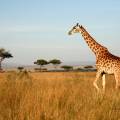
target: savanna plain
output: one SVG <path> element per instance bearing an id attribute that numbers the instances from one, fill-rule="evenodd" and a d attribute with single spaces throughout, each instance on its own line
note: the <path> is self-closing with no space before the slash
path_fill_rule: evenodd
<path id="1" fill-rule="evenodd" d="M 21 72 L 10 72 L 0 73 L 0 120 L 120 120 L 120 92 L 119 90 L 115 90 L 115 80 L 113 75 L 107 75 L 106 78 L 106 90 L 104 94 L 98 94 L 93 86 L 93 82 L 95 78 L 95 72 L 28 72 L 25 71 Z M 98 83 L 100 88 L 102 88 L 101 82 L 101 78 Z"/>

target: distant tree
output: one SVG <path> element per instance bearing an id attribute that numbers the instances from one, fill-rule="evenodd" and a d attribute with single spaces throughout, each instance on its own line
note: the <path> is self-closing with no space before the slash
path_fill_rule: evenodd
<path id="1" fill-rule="evenodd" d="M 1 48 L 0 51 L 0 70 L 2 70 L 2 65 L 1 67 L 2 62 L 5 58 L 9 58 L 13 57 L 11 53 L 10 53 L 3 48 Z"/>
<path id="2" fill-rule="evenodd" d="M 17 69 L 21 72 L 24 68 L 25 67 L 19 66 Z"/>
<path id="3" fill-rule="evenodd" d="M 64 65 L 60 67 L 62 68 L 66 71 L 68 71 L 73 70 L 73 66 Z"/>
<path id="4" fill-rule="evenodd" d="M 83 68 L 90 69 L 94 67 L 90 65 L 87 65 Z"/>
<path id="5" fill-rule="evenodd" d="M 34 68 L 34 70 L 38 72 L 39 70 L 40 72 L 40 68 Z M 42 71 L 47 71 L 47 68 L 42 68 Z"/>
<path id="6" fill-rule="evenodd" d="M 33 63 L 40 66 L 40 71 L 41 71 L 43 66 L 48 64 L 49 63 L 45 60 L 43 59 L 39 59 L 35 62 Z"/>
<path id="7" fill-rule="evenodd" d="M 61 63 L 61 61 L 57 59 L 52 59 L 54 60 L 50 60 L 49 63 L 53 64 L 55 69 L 57 69 L 58 65 L 62 64 Z"/>
<path id="8" fill-rule="evenodd" d="M 75 70 L 83 71 L 82 70 L 84 69 L 80 67 Z"/>

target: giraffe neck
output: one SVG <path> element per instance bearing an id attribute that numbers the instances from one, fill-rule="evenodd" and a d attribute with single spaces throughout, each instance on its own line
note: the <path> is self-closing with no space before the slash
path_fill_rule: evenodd
<path id="1" fill-rule="evenodd" d="M 96 56 L 100 56 L 99 55 L 103 53 L 101 52 L 108 51 L 107 48 L 101 45 L 95 41 L 87 31 L 83 28 L 82 29 L 81 33 L 84 39 L 90 48 L 94 53 Z"/>

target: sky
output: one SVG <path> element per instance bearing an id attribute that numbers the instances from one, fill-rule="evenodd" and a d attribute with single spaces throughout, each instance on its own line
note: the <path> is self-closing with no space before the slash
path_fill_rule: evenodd
<path id="1" fill-rule="evenodd" d="M 96 41 L 105 46 L 109 49 L 109 51 L 116 55 L 120 56 L 120 0 L 62 0 L 0 0 L 0 48 L 4 48 L 12 53 L 14 57 L 10 59 L 6 59 L 5 62 L 12 63 L 23 64 L 29 65 L 38 59 L 44 59 L 48 60 L 55 59 L 59 59 L 63 62 L 67 62 L 90 61 L 95 61 L 95 57 L 83 39 L 80 34 L 75 34 L 71 36 L 68 36 L 68 31 L 78 22 L 85 27 L 92 37 L 96 39 Z"/>

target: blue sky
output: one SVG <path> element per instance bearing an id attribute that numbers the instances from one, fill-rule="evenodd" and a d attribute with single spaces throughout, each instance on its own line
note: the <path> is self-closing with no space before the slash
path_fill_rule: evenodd
<path id="1" fill-rule="evenodd" d="M 32 64 L 37 59 L 43 58 L 49 60 L 55 58 L 61 59 L 61 60 L 66 62 L 91 61 L 95 61 L 95 57 L 86 44 L 80 34 L 76 34 L 72 36 L 68 36 L 67 32 L 78 22 L 84 26 L 97 41 L 105 46 L 114 54 L 120 56 L 120 46 L 119 48 L 120 42 L 120 0 L 103 0 L 99 1 L 95 0 L 4 0 L 0 0 L 0 47 L 4 47 L 7 51 L 8 50 L 13 54 L 14 58 L 5 61 L 9 62 L 21 64 Z"/>

